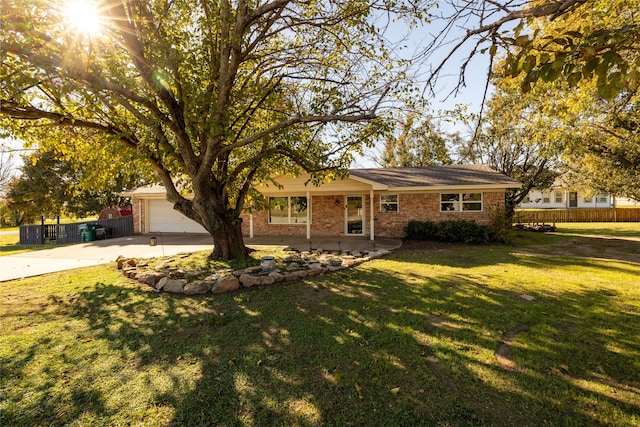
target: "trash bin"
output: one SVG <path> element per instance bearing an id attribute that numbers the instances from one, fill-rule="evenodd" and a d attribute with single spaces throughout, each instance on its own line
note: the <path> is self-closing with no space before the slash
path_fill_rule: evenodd
<path id="1" fill-rule="evenodd" d="M 95 224 L 80 224 L 79 229 L 82 239 L 83 242 L 88 242 L 95 241 L 96 239 L 96 228 L 97 228 Z"/>

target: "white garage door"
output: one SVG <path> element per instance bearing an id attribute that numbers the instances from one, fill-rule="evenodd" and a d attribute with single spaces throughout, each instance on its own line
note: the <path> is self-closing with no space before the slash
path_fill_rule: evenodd
<path id="1" fill-rule="evenodd" d="M 207 231 L 199 224 L 174 210 L 171 204 L 165 200 L 149 200 L 149 210 L 150 214 L 149 218 L 150 232 L 192 233 L 207 233 Z"/>

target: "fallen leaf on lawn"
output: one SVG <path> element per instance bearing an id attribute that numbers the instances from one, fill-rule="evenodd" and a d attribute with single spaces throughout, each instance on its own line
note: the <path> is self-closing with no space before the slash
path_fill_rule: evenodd
<path id="1" fill-rule="evenodd" d="M 91 337 L 85 337 L 80 339 L 80 342 L 84 343 L 92 341 L 94 339 Z"/>
<path id="2" fill-rule="evenodd" d="M 390 389 L 390 392 L 393 394 L 398 394 L 400 390 L 400 387 L 398 387 Z"/>
<path id="3" fill-rule="evenodd" d="M 359 393 L 361 392 L 361 388 L 356 382 L 355 387 L 355 388 Z"/>
<path id="4" fill-rule="evenodd" d="M 233 358 L 229 360 L 228 363 L 229 366 L 235 366 L 236 364 L 236 360 L 237 359 Z"/>

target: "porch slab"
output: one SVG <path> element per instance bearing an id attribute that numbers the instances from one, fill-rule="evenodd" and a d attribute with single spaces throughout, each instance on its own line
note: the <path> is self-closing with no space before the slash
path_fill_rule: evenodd
<path id="1" fill-rule="evenodd" d="M 279 246 L 290 247 L 294 249 L 302 251 L 322 249 L 324 251 L 359 251 L 392 250 L 400 248 L 403 245 L 401 239 L 378 238 L 373 240 L 365 236 L 319 236 L 308 239 L 302 236 L 254 236 L 253 238 L 245 237 L 245 245 L 250 247 L 259 246 Z"/>

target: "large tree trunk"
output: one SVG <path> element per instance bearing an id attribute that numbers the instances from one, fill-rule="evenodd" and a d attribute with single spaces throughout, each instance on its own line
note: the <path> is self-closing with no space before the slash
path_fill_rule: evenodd
<path id="1" fill-rule="evenodd" d="M 241 220 L 238 218 L 232 221 L 216 218 L 217 228 L 211 233 L 214 243 L 214 249 L 209 259 L 220 259 L 224 260 L 248 258 L 249 252 L 244 243 L 241 228 Z"/>
<path id="2" fill-rule="evenodd" d="M 242 219 L 236 216 L 235 209 L 228 209 L 228 200 L 215 193 L 212 189 L 202 186 L 192 201 L 180 196 L 177 192 L 167 193 L 167 199 L 173 203 L 174 209 L 200 224 L 209 232 L 213 239 L 214 247 L 209 259 L 218 259 L 227 260 L 248 258 L 249 250 L 245 247 L 241 229 Z"/>

